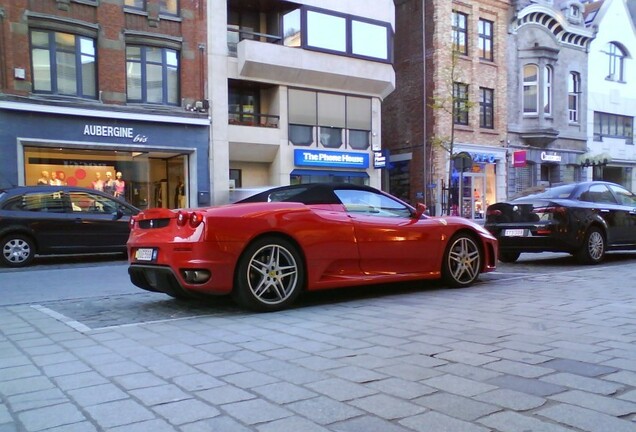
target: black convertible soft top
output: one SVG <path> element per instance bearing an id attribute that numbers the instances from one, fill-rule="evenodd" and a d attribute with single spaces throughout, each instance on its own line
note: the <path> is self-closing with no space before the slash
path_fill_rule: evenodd
<path id="1" fill-rule="evenodd" d="M 285 186 L 274 188 L 257 194 L 236 202 L 237 203 L 268 202 L 296 202 L 306 204 L 342 204 L 334 192 L 334 189 L 343 190 L 359 190 L 377 192 L 377 190 L 369 186 L 349 184 L 350 183 L 310 183 L 304 184 Z"/>

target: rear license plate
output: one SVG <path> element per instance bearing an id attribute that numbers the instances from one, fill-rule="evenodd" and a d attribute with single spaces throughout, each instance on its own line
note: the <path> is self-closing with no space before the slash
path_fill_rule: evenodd
<path id="1" fill-rule="evenodd" d="M 135 255 L 135 259 L 138 261 L 152 261 L 153 257 L 154 249 L 150 248 L 140 248 L 136 250 Z"/>
<path id="2" fill-rule="evenodd" d="M 525 234 L 525 230 L 523 229 L 505 229 L 503 235 L 509 237 L 513 237 L 524 236 Z"/>

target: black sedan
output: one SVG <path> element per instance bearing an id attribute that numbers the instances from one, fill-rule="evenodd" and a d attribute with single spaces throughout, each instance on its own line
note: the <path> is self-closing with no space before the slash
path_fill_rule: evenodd
<path id="1" fill-rule="evenodd" d="M 600 181 L 590 181 L 553 187 L 542 192 L 488 206 L 485 227 L 499 240 L 499 259 L 503 262 L 515 262 L 523 252 L 566 252 L 572 254 L 582 263 L 595 264 L 602 261 L 606 251 L 636 249 L 636 195 L 618 184 Z"/>
<path id="2" fill-rule="evenodd" d="M 46 186 L 26 186 L 0 190 L 0 264 L 12 267 L 20 267 L 28 265 L 36 255 L 118 252 L 125 252 L 127 239 L 130 231 L 129 224 L 130 217 L 137 214 L 140 210 L 125 202 L 99 191 L 77 187 Z"/>

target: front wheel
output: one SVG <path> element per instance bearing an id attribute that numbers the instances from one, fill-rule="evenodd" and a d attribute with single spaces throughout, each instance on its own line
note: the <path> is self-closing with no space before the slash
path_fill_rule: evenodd
<path id="1" fill-rule="evenodd" d="M 444 257 L 442 272 L 442 278 L 450 287 L 463 287 L 471 285 L 478 277 L 481 269 L 482 261 L 482 253 L 473 236 L 466 234 L 460 233 L 451 238 L 446 250 Z"/>
<path id="2" fill-rule="evenodd" d="M 287 240 L 275 237 L 268 237 L 256 241 L 247 248 L 240 259 L 238 264 L 236 286 L 233 292 L 234 299 L 242 306 L 259 311 L 274 311 L 283 309 L 290 305 L 300 294 L 305 280 L 305 273 L 303 260 L 296 246 Z"/>
<path id="3" fill-rule="evenodd" d="M 2 248 L 1 261 L 3 265 L 10 267 L 23 267 L 29 265 L 34 258 L 36 252 L 34 243 L 30 237 L 20 234 L 11 234 L 4 237 L 0 243 L 0 247 Z"/>
<path id="4" fill-rule="evenodd" d="M 597 227 L 590 227 L 586 233 L 582 247 L 575 256 L 582 264 L 598 264 L 603 260 L 606 250 L 606 240 L 601 230 Z"/>

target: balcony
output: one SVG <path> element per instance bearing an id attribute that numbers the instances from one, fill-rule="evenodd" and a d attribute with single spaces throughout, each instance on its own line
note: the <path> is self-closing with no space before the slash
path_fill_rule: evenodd
<path id="1" fill-rule="evenodd" d="M 235 125 L 257 127 L 278 128 L 280 116 L 275 115 L 261 114 L 249 112 L 235 112 L 230 111 L 228 116 L 230 125 Z"/>

